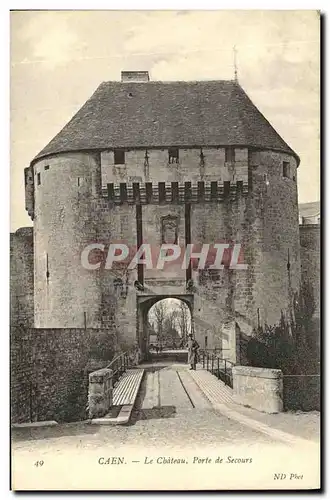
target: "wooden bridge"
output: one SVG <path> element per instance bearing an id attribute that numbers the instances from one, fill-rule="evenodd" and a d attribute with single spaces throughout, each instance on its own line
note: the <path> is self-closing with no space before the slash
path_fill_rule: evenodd
<path id="1" fill-rule="evenodd" d="M 153 353 L 149 362 L 132 366 L 128 353 L 124 353 L 116 358 L 107 368 L 91 374 L 90 381 L 89 410 L 91 423 L 100 424 L 125 424 L 129 422 L 137 401 L 140 410 L 159 410 L 170 407 L 192 409 L 211 408 L 215 405 L 233 402 L 233 395 L 229 363 L 214 352 L 202 351 L 196 370 L 190 370 L 186 362 L 187 358 L 187 350 L 165 350 L 159 353 Z M 103 406 L 98 406 L 99 410 L 97 415 L 93 401 L 100 401 L 102 394 L 106 394 L 111 392 L 111 397 L 105 396 Z M 93 393 L 95 396 L 95 387 L 99 389 L 96 393 L 98 397 L 93 399 Z M 93 385 L 93 377 L 97 382 L 97 386 Z"/>

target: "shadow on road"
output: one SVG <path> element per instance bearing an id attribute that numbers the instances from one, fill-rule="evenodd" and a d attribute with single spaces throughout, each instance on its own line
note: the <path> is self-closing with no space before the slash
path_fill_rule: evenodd
<path id="1" fill-rule="evenodd" d="M 93 425 L 84 422 L 75 423 L 61 424 L 56 426 L 33 428 L 26 428 L 12 429 L 11 434 L 12 441 L 14 442 L 45 439 L 61 437 L 66 436 L 75 436 L 83 434 L 85 435 L 90 434 L 97 434 L 99 426 Z"/>
<path id="2" fill-rule="evenodd" d="M 167 418 L 174 418 L 176 414 L 176 406 L 163 406 L 161 407 L 155 407 L 151 409 L 139 409 L 133 410 L 130 421 L 128 425 L 134 425 L 137 421 L 144 420 L 158 419 Z"/>
<path id="3" fill-rule="evenodd" d="M 131 416 L 129 423 L 126 425 L 130 426 L 135 425 L 135 423 L 141 420 L 146 420 L 168 418 L 174 418 L 176 414 L 176 407 L 171 405 L 165 406 L 156 406 L 152 408 L 144 409 L 142 407 L 146 394 L 146 384 L 147 372 L 157 372 L 163 369 L 168 369 L 168 365 L 164 365 L 152 366 L 146 368 L 145 371 L 137 398 Z"/>

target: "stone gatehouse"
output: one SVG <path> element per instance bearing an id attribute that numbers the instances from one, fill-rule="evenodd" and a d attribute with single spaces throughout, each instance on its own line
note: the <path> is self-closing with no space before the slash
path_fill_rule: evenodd
<path id="1" fill-rule="evenodd" d="M 25 171 L 26 208 L 33 221 L 33 262 L 30 253 L 22 255 L 30 267 L 29 288 L 34 287 L 34 296 L 30 292 L 24 311 L 28 306 L 33 313 L 34 328 L 97 328 L 115 331 L 127 346 L 139 342 L 143 354 L 148 350 L 145 319 L 151 305 L 165 297 L 179 298 L 188 304 L 192 315 L 193 330 L 201 345 L 207 336 L 209 347 L 223 347 L 234 362 L 237 355 L 237 328 L 248 336 L 259 320 L 271 324 L 277 322 L 282 311 L 289 313 L 294 292 L 300 289 L 300 255 L 297 180 L 298 157 L 255 106 L 237 81 L 151 82 L 147 72 L 123 72 L 121 81 L 104 82 L 64 128 L 32 161 Z M 135 250 L 145 243 L 158 250 L 162 243 L 174 243 L 182 246 L 222 243 L 241 244 L 242 257 L 247 269 L 232 269 L 226 264 L 222 269 L 202 268 L 192 264 L 185 269 L 175 263 L 164 270 L 149 268 L 140 263 L 133 270 L 124 266 L 106 270 L 100 255 L 95 270 L 82 267 L 81 255 L 86 246 L 95 243 L 104 245 L 105 250 L 112 242 L 120 242 Z"/>

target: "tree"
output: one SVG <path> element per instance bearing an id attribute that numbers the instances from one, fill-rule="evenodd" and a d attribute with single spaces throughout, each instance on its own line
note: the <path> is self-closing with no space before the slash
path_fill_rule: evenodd
<path id="1" fill-rule="evenodd" d="M 174 299 L 165 299 L 156 303 L 150 310 L 149 320 L 152 324 L 158 336 L 158 342 L 163 341 L 166 336 L 170 337 L 174 336 L 178 341 L 180 336 L 184 341 L 191 330 L 191 321 L 189 308 L 183 301 Z"/>
<path id="2" fill-rule="evenodd" d="M 165 301 L 161 300 L 154 305 L 152 309 L 152 313 L 155 319 L 154 323 L 154 327 L 157 333 L 158 338 L 158 342 L 161 342 L 163 338 L 164 326 L 164 324 L 167 312 L 167 306 Z"/>
<path id="3" fill-rule="evenodd" d="M 171 342 L 180 342 L 180 336 L 176 328 L 176 311 L 174 310 L 175 311 L 170 311 L 170 312 L 165 319 L 164 324 L 164 337 Z"/>
<path id="4" fill-rule="evenodd" d="M 293 305 L 293 310 L 290 321 L 287 320 L 282 312 L 280 320 L 278 324 L 270 326 L 266 324 L 256 330 L 247 345 L 247 356 L 250 365 L 255 366 L 281 369 L 284 374 L 311 374 L 318 373 L 319 367 L 319 355 L 316 338 L 318 334 L 313 326 L 313 316 L 315 309 L 315 305 L 311 288 L 309 284 L 303 284 L 300 293 L 294 296 Z"/>
<path id="5" fill-rule="evenodd" d="M 190 333 L 191 331 L 191 320 L 189 308 L 183 301 L 180 301 L 180 303 L 176 311 L 176 319 L 178 328 L 182 338 L 185 341 Z"/>

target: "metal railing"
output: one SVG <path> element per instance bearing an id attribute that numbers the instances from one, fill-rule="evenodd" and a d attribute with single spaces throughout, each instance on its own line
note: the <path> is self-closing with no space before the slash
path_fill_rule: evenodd
<path id="1" fill-rule="evenodd" d="M 124 372 L 133 364 L 130 358 L 130 354 L 127 350 L 126 352 L 122 353 L 114 358 L 106 367 L 107 369 L 111 369 L 113 373 L 112 375 L 113 385 L 114 386 Z"/>
<path id="2" fill-rule="evenodd" d="M 203 367 L 205 369 L 214 375 L 219 379 L 232 388 L 233 386 L 232 368 L 234 365 L 234 363 L 227 359 L 222 357 L 222 349 L 216 350 L 218 349 L 207 349 L 205 350 L 200 350 L 200 354 Z"/>
<path id="3" fill-rule="evenodd" d="M 219 356 L 222 357 L 222 352 L 230 349 L 224 349 L 221 347 L 208 348 L 204 347 L 206 348 L 200 348 L 199 351 L 200 353 L 204 352 L 206 356 L 206 353 L 209 353 L 209 355 L 214 354 Z"/>

